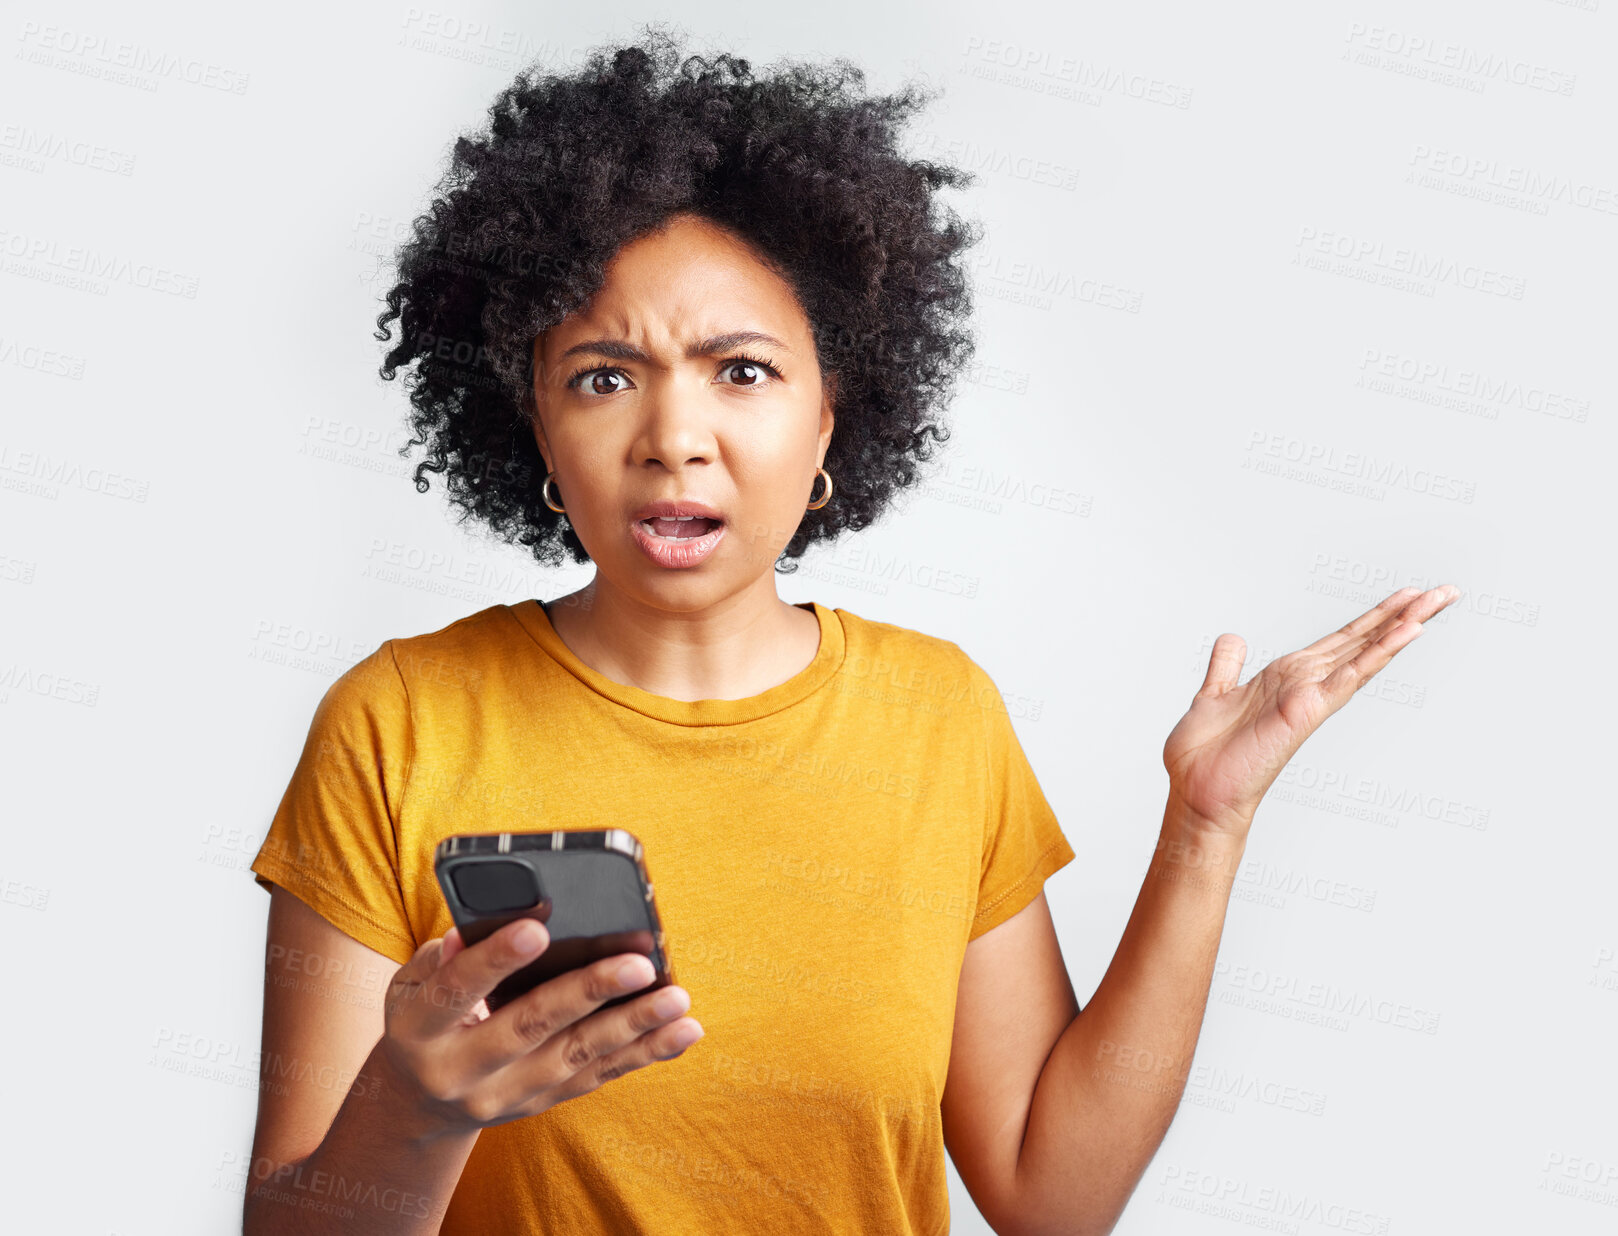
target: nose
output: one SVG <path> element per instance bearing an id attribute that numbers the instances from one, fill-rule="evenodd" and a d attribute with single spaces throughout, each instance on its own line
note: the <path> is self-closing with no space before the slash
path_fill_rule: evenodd
<path id="1" fill-rule="evenodd" d="M 668 374 L 653 383 L 640 403 L 641 424 L 634 446 L 634 461 L 639 464 L 658 462 L 672 470 L 694 463 L 712 462 L 717 452 L 717 446 L 704 398 L 705 392 L 701 379 L 694 375 Z"/>

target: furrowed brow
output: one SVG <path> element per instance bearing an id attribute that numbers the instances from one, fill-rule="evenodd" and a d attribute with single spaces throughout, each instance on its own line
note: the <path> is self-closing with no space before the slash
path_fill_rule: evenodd
<path id="1" fill-rule="evenodd" d="M 686 354 L 688 358 L 716 355 L 749 344 L 763 344 L 789 353 L 792 349 L 786 343 L 764 332 L 752 330 L 741 330 L 717 335 L 698 341 L 689 347 Z"/>
<path id="2" fill-rule="evenodd" d="M 717 355 L 748 344 L 764 344 L 786 352 L 793 351 L 786 343 L 762 331 L 740 330 L 711 336 L 689 345 L 685 354 L 688 359 Z M 582 354 L 596 355 L 615 360 L 649 362 L 652 358 L 636 346 L 620 340 L 598 339 L 579 342 L 563 352 L 562 359 Z"/>

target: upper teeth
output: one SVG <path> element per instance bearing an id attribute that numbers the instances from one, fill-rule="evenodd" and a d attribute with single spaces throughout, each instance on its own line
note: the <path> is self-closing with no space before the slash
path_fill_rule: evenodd
<path id="1" fill-rule="evenodd" d="M 671 520 L 677 522 L 684 522 L 698 517 L 687 515 L 689 516 L 674 516 L 650 517 L 654 519 Z"/>

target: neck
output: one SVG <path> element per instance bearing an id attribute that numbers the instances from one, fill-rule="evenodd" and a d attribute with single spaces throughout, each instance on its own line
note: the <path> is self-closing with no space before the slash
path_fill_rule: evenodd
<path id="1" fill-rule="evenodd" d="M 582 662 L 611 680 L 675 700 L 738 699 L 754 696 L 797 675 L 813 661 L 819 645 L 819 624 L 813 612 L 783 601 L 775 594 L 773 574 L 761 577 L 754 586 L 698 609 L 672 610 L 652 605 L 616 589 L 598 573 L 586 587 L 546 605 L 546 613 L 559 637 Z"/>

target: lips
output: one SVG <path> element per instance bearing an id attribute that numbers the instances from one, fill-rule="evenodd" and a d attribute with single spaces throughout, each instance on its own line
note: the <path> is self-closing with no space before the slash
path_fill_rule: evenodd
<path id="1" fill-rule="evenodd" d="M 662 568 L 679 569 L 695 567 L 710 557 L 727 534 L 727 526 L 723 521 L 709 516 L 693 514 L 687 517 L 677 514 L 632 520 L 629 526 L 632 538 L 649 561 Z"/>
<path id="2" fill-rule="evenodd" d="M 709 505 L 689 499 L 655 501 L 642 506 L 631 517 L 652 536 L 682 540 L 695 540 L 715 531 L 725 523 L 722 513 Z"/>
<path id="3" fill-rule="evenodd" d="M 654 535 L 679 539 L 689 539 L 703 536 L 719 527 L 721 522 L 705 517 L 686 517 L 682 518 L 657 518 L 640 521 L 644 527 L 648 528 Z"/>
<path id="4" fill-rule="evenodd" d="M 632 518 L 638 521 L 649 518 L 675 518 L 687 516 L 698 516 L 722 522 L 724 517 L 718 509 L 693 499 L 668 499 L 649 502 L 632 513 Z"/>

